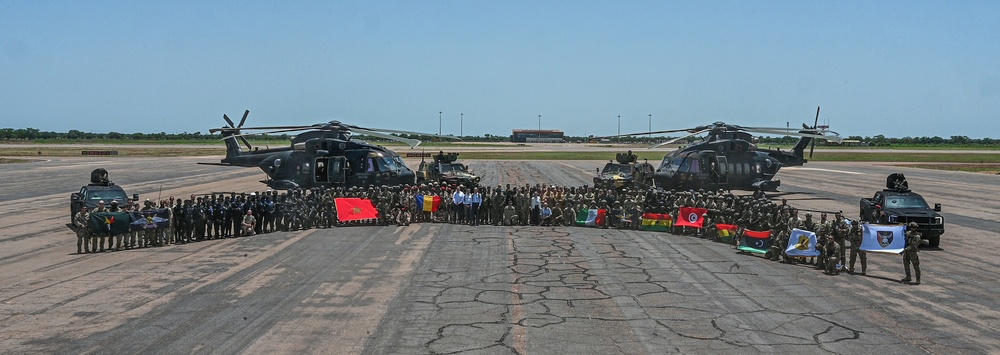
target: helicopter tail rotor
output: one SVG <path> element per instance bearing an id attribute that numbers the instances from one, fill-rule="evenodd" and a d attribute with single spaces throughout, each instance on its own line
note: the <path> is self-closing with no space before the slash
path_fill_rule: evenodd
<path id="1" fill-rule="evenodd" d="M 252 147 L 248 140 L 240 133 L 241 129 L 245 123 L 249 114 L 249 110 L 246 110 L 240 121 L 239 125 L 235 125 L 233 121 L 225 114 L 223 116 L 224 120 L 229 124 L 229 130 L 223 129 L 223 131 L 228 131 L 235 132 L 235 136 L 246 146 L 247 150 L 252 150 Z"/>

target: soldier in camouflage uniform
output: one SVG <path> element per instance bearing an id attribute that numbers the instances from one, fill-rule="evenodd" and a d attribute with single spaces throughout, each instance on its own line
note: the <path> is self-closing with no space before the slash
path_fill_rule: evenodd
<path id="1" fill-rule="evenodd" d="M 825 273 L 828 275 L 839 275 L 839 268 L 835 267 L 838 262 L 840 253 L 840 245 L 836 242 L 832 236 L 826 238 L 826 244 L 825 248 L 826 252 Z"/>
<path id="2" fill-rule="evenodd" d="M 922 235 L 915 229 L 919 226 L 914 222 L 910 222 L 906 232 L 907 244 L 902 253 L 903 257 L 903 263 L 905 272 L 905 276 L 900 282 L 907 283 L 911 282 L 911 278 L 910 265 L 913 265 L 915 280 L 913 284 L 918 285 L 922 282 L 920 280 L 921 274 L 919 266 L 918 248 L 922 240 Z"/>
<path id="3" fill-rule="evenodd" d="M 76 228 L 76 232 L 78 240 L 77 245 L 77 253 L 81 254 L 85 252 L 90 254 L 89 236 L 90 232 L 88 227 L 90 216 L 87 206 L 82 206 L 80 211 L 74 216 L 74 225 Z"/>
<path id="4" fill-rule="evenodd" d="M 866 252 L 860 249 L 863 240 L 862 229 L 860 225 L 860 220 L 851 224 L 849 232 L 847 234 L 850 239 L 851 245 L 850 259 L 848 273 L 853 274 L 856 257 L 860 257 L 861 267 L 861 274 L 866 275 L 867 263 Z"/>

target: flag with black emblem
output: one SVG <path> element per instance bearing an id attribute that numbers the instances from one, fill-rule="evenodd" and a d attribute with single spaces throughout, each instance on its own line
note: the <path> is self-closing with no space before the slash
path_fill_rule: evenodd
<path id="1" fill-rule="evenodd" d="M 902 225 L 889 225 L 863 224 L 863 237 L 860 250 L 874 252 L 892 253 L 897 254 L 903 251 L 906 243 L 905 232 L 905 227 Z"/>

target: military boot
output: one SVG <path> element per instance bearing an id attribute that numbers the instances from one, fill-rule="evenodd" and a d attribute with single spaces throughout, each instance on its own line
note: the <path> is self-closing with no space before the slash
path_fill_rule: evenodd
<path id="1" fill-rule="evenodd" d="M 915 285 L 919 285 L 921 283 L 920 278 L 920 274 L 919 270 L 916 270 L 915 273 Z"/>
<path id="2" fill-rule="evenodd" d="M 911 282 L 911 277 L 908 273 L 904 278 L 899 281 L 903 283 Z"/>

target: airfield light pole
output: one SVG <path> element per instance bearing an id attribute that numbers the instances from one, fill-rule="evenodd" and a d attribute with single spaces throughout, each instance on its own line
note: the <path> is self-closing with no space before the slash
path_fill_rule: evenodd
<path id="1" fill-rule="evenodd" d="M 541 139 L 541 115 L 538 115 L 538 129 L 536 133 L 537 138 Z"/>
<path id="2" fill-rule="evenodd" d="M 443 134 L 442 133 L 441 126 L 442 128 L 442 113 L 443 112 L 439 111 L 439 135 Z"/>
<path id="3" fill-rule="evenodd" d="M 618 117 L 618 133 L 616 133 L 620 136 L 620 125 L 621 119 L 620 121 L 621 116 L 619 114 Z M 617 137 L 619 141 L 620 141 L 620 137 L 618 137 Z"/>
<path id="4" fill-rule="evenodd" d="M 460 113 L 460 137 L 464 135 L 464 113 Z"/>
<path id="5" fill-rule="evenodd" d="M 651 132 L 651 118 L 651 114 L 649 114 L 649 126 L 648 131 Z M 650 140 L 651 138 L 651 133 L 650 133 L 648 137 Z"/>

